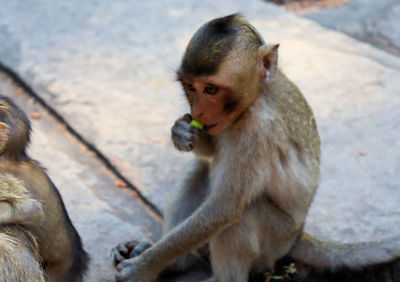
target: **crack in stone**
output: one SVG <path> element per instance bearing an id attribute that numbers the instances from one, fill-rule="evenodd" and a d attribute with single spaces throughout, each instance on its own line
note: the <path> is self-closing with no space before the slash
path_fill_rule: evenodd
<path id="1" fill-rule="evenodd" d="M 48 111 L 50 115 L 54 117 L 58 122 L 65 125 L 68 132 L 72 135 L 86 148 L 94 153 L 97 159 L 101 161 L 103 165 L 107 168 L 118 178 L 127 184 L 127 188 L 128 188 L 136 192 L 138 197 L 144 204 L 146 206 L 159 217 L 162 217 L 162 213 L 159 208 L 143 195 L 141 191 L 132 183 L 119 172 L 117 168 L 113 166 L 110 160 L 98 149 L 92 144 L 88 141 L 80 134 L 53 108 L 36 93 L 24 80 L 19 77 L 17 73 L 10 68 L 6 66 L 0 61 L 0 70 L 10 77 L 13 81 L 25 90 L 27 94 L 33 98 L 37 102 Z"/>

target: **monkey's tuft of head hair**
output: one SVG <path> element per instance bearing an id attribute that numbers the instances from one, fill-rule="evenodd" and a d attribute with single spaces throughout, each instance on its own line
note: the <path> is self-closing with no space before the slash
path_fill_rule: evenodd
<path id="1" fill-rule="evenodd" d="M 25 150 L 30 140 L 31 125 L 29 120 L 21 109 L 9 98 L 0 94 L 0 121 L 8 126 L 8 139 L 3 151 L 0 154 L 9 158 L 17 159 L 21 157 L 26 157 Z"/>
<path id="2" fill-rule="evenodd" d="M 256 47 L 262 45 L 264 41 L 254 28 L 239 14 L 234 14 L 223 17 L 214 19 L 205 24 L 194 34 L 187 47 L 180 67 L 178 71 L 178 79 L 183 74 L 195 76 L 212 75 L 218 71 L 218 67 L 229 53 L 236 48 L 247 47 L 245 48 Z"/>

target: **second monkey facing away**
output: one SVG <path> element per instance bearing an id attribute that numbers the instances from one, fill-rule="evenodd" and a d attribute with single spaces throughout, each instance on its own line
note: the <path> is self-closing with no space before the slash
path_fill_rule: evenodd
<path id="1" fill-rule="evenodd" d="M 62 282 L 75 282 L 82 281 L 89 258 L 82 245 L 81 240 L 68 215 L 61 197 L 57 189 L 47 175 L 44 169 L 27 155 L 26 150 L 30 137 L 30 122 L 22 111 L 8 97 L 0 96 L 0 281 L 20 281 L 37 282 L 41 281 Z"/>
<path id="2" fill-rule="evenodd" d="M 273 269 L 276 261 L 290 252 L 297 259 L 316 266 L 325 267 L 349 266 L 354 267 L 374 262 L 375 259 L 394 257 L 396 250 L 388 250 L 384 242 L 381 246 L 363 245 L 348 249 L 345 245 L 323 243 L 301 232 L 304 221 L 318 185 L 320 160 L 320 141 L 313 113 L 299 90 L 278 68 L 278 45 L 267 45 L 257 31 L 241 15 L 236 14 L 209 21 L 198 30 L 188 44 L 177 74 L 192 112 L 179 118 L 172 128 L 172 139 L 176 148 L 181 151 L 193 151 L 196 157 L 188 167 L 178 184 L 165 212 L 163 237 L 159 241 L 136 257 L 127 258 L 128 245 L 120 244 L 113 252 L 119 273 L 116 279 L 124 281 L 146 282 L 155 280 L 158 274 L 167 267 L 184 271 L 193 261 L 190 252 L 208 243 L 213 273 L 213 277 L 207 281 L 233 282 L 244 282 L 248 280 L 249 272 Z M 192 118 L 205 125 L 201 131 L 190 125 Z M 370 259 L 354 260 L 361 252 L 371 252 Z M 373 253 L 381 248 L 381 252 Z"/>

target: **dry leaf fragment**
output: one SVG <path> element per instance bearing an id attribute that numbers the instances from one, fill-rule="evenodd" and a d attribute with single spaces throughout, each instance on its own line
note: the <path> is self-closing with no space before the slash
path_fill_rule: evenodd
<path id="1" fill-rule="evenodd" d="M 15 89 L 15 93 L 19 95 L 23 94 L 24 93 L 24 89 L 22 87 L 18 87 Z"/>
<path id="2" fill-rule="evenodd" d="M 35 112 L 31 114 L 31 118 L 36 119 L 40 119 L 41 118 L 41 114 L 37 112 Z"/>
<path id="3" fill-rule="evenodd" d="M 122 188 L 126 188 L 127 186 L 127 185 L 124 181 L 120 180 L 119 179 L 116 183 L 116 186 Z"/>

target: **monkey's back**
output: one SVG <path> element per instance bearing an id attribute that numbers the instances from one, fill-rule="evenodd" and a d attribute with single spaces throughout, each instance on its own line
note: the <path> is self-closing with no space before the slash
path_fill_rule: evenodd
<path id="1" fill-rule="evenodd" d="M 279 206 L 294 218 L 297 226 L 302 226 L 318 185 L 320 160 L 320 141 L 315 120 L 311 108 L 296 85 L 287 78 L 282 72 L 278 71 L 274 80 L 265 86 L 258 101 L 254 104 L 252 112 L 257 117 L 253 118 L 258 125 L 257 139 L 261 139 L 267 149 L 265 151 L 265 161 L 268 165 L 270 181 L 266 183 L 274 189 L 267 189 L 269 197 Z"/>
<path id="2" fill-rule="evenodd" d="M 270 86 L 274 95 L 273 100 L 275 105 L 279 108 L 281 113 L 285 113 L 281 117 L 284 121 L 286 127 L 288 131 L 289 138 L 296 139 L 304 149 L 309 150 L 307 153 L 312 154 L 319 162 L 320 156 L 320 140 L 314 115 L 311 108 L 303 95 L 296 85 L 283 74 L 282 72 L 278 71 L 276 80 L 272 82 Z"/>

